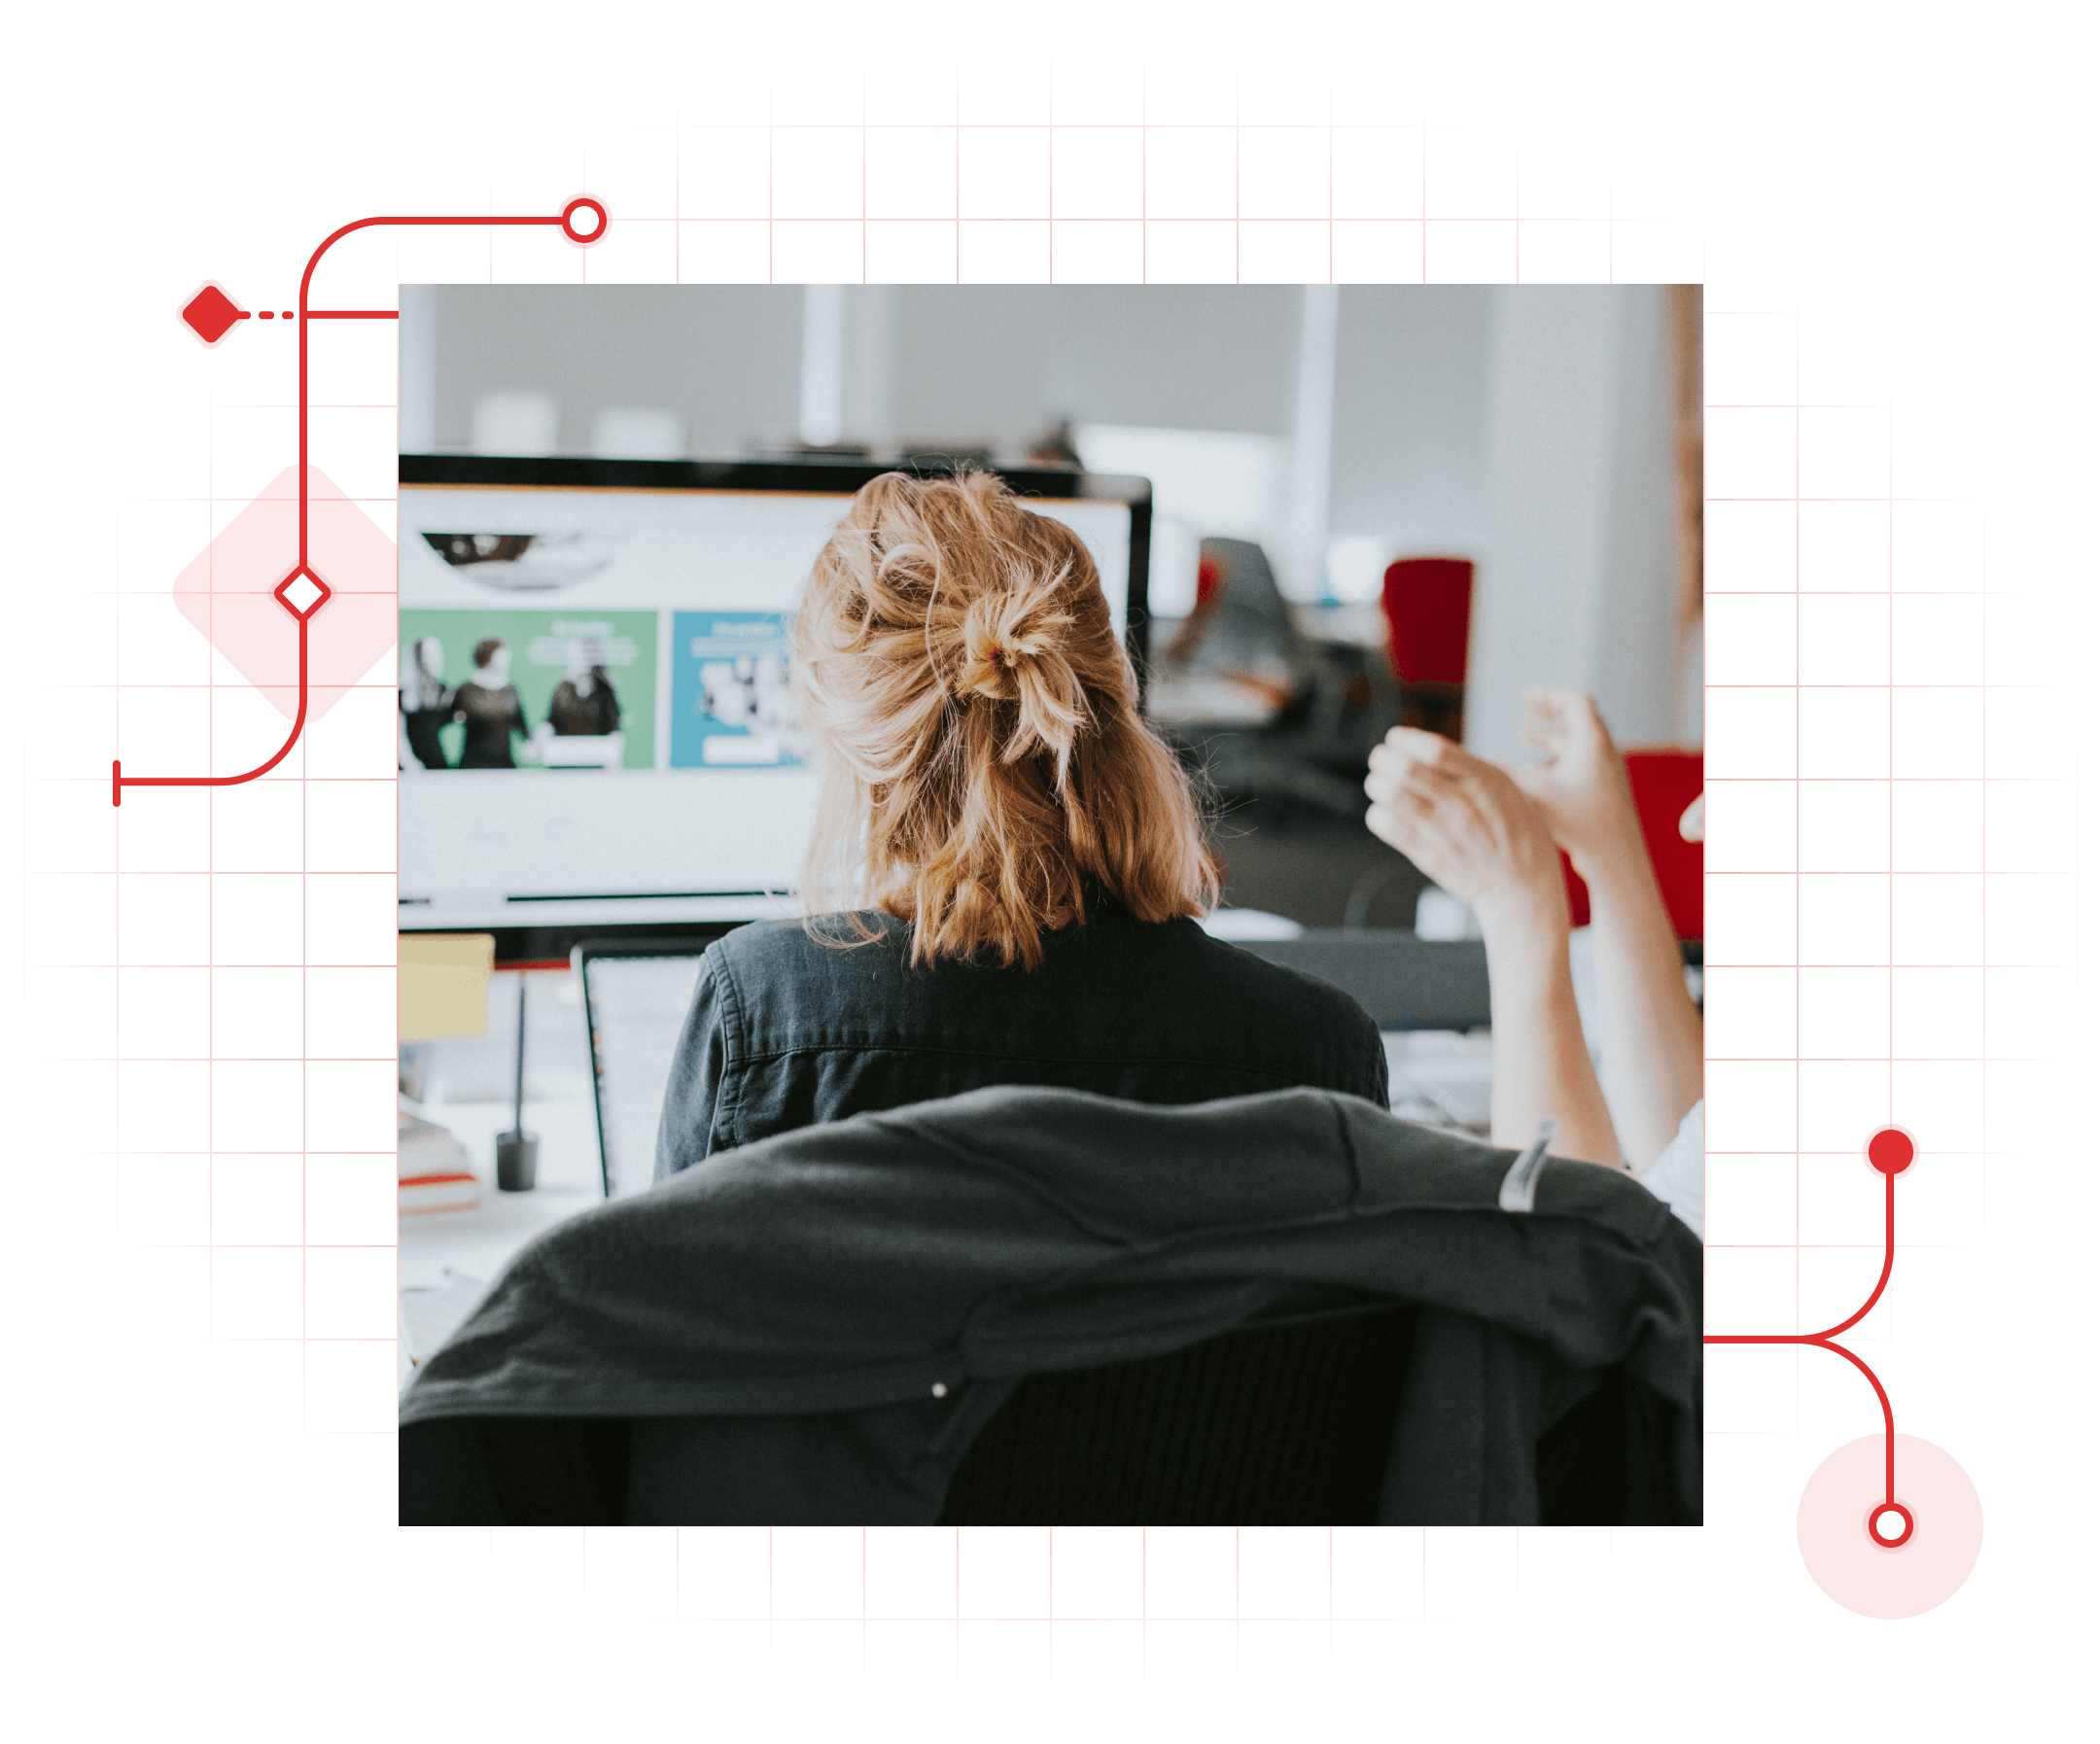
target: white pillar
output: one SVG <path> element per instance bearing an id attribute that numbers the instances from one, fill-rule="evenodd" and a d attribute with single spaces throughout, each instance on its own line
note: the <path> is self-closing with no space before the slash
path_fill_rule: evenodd
<path id="1" fill-rule="evenodd" d="M 1285 519 L 1285 549 L 1279 554 L 1278 584 L 1286 597 L 1303 601 L 1321 598 L 1328 520 L 1334 412 L 1338 287 L 1316 284 L 1304 287 Z"/>
<path id="2" fill-rule="evenodd" d="M 402 284 L 399 289 L 397 331 L 398 351 L 398 453 L 434 453 L 437 443 L 437 299 L 435 286 Z"/>
<path id="3" fill-rule="evenodd" d="M 1485 483 L 1486 533 L 1476 581 L 1466 713 L 1468 745 L 1487 754 L 1520 762 L 1534 755 L 1518 736 L 1522 689 L 1537 684 L 1567 684 L 1593 694 L 1616 737 L 1628 745 L 1667 743 L 1674 728 L 1671 592 L 1674 557 L 1673 430 L 1664 294 L 1657 287 L 1497 288 L 1491 293 L 1486 391 Z"/>
<path id="4" fill-rule="evenodd" d="M 842 285 L 811 285 L 805 287 L 798 436 L 804 443 L 822 446 L 836 442 L 842 434 L 844 388 L 844 296 Z"/>

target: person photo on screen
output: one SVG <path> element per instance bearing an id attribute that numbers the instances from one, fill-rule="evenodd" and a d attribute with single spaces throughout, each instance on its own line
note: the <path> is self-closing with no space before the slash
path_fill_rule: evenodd
<path id="1" fill-rule="evenodd" d="M 465 722 L 466 731 L 459 769 L 506 769 L 515 767 L 510 742 L 511 734 L 525 732 L 525 720 L 519 693 L 509 680 L 510 654 L 501 639 L 490 637 L 477 642 L 473 651 L 474 670 L 454 693 L 452 719 Z"/>
<path id="2" fill-rule="evenodd" d="M 1701 1228 L 1703 1021 L 1685 985 L 1681 957 L 1650 860 L 1622 760 L 1592 701 L 1579 691 L 1543 687 L 1524 692 L 1523 738 L 1548 754 L 1541 763 L 1511 770 L 1473 754 L 1445 736 L 1398 726 L 1371 752 L 1368 827 L 1475 911 L 1488 956 L 1494 1048 L 1489 1134 L 1497 1144 L 1523 1145 L 1547 1117 L 1557 1121 L 1553 1154 L 1630 1169 L 1697 1230 Z M 1593 1067 L 1578 1012 L 1568 953 L 1571 915 L 1556 848 L 1564 849 L 1590 889 L 1602 1059 L 1610 1102 Z M 1701 825 L 1688 813 L 1686 834 Z"/>
<path id="3" fill-rule="evenodd" d="M 603 651 L 593 643 L 579 642 L 571 645 L 568 670 L 555 688 L 548 708 L 547 724 L 556 736 L 605 736 L 619 730 L 623 713 L 603 660 Z"/>
<path id="4" fill-rule="evenodd" d="M 1179 1104 L 1305 1085 L 1386 1103 L 1385 1055 L 1375 1023 L 1343 991 L 1210 937 L 1197 923 L 1217 905 L 1221 875 L 1189 777 L 1138 711 L 1137 680 L 1088 548 L 1067 525 L 1031 510 L 996 476 L 965 471 L 953 477 L 880 476 L 861 488 L 816 562 L 793 636 L 802 715 L 822 780 L 802 889 L 809 917 L 745 925 L 709 948 L 672 1069 L 658 1138 L 658 1177 L 782 1131 L 999 1085 L 1063 1087 L 1140 1101 Z"/>
<path id="5" fill-rule="evenodd" d="M 403 739 L 400 768 L 437 770 L 451 767 L 438 734 L 441 727 L 453 717 L 453 692 L 443 681 L 444 649 L 440 639 L 426 636 L 409 645 L 402 662 L 399 701 Z"/>

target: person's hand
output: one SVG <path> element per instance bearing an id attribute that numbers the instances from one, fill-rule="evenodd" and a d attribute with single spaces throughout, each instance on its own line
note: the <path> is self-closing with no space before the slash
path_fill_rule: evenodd
<path id="1" fill-rule="evenodd" d="M 1523 691 L 1525 715 L 1521 730 L 1524 741 L 1547 753 L 1547 761 L 1512 771 L 1516 783 L 1538 804 L 1558 845 L 1567 851 L 1579 873 L 1628 854 L 1645 854 L 1624 762 L 1591 698 L 1577 689 L 1534 688 Z"/>
<path id="2" fill-rule="evenodd" d="M 1365 788 L 1373 802 L 1365 820 L 1372 832 L 1403 854 L 1433 880 L 1473 908 L 1486 930 L 1522 919 L 1567 929 L 1566 893 L 1547 819 L 1505 770 L 1472 754 L 1443 736 L 1399 726 L 1372 750 Z"/>

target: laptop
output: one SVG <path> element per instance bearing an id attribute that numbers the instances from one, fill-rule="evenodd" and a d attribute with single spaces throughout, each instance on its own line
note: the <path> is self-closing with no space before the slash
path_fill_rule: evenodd
<path id="1" fill-rule="evenodd" d="M 607 1199 L 627 1197 L 648 1189 L 653 1182 L 657 1132 L 671 1069 L 699 974 L 701 957 L 712 937 L 582 941 L 572 951 L 572 963 L 582 989 L 590 1052 L 601 1178 Z"/>

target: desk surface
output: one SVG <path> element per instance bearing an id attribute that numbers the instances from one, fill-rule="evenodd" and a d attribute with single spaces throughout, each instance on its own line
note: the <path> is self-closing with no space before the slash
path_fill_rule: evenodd
<path id="1" fill-rule="evenodd" d="M 481 1181 L 481 1203 L 473 1209 L 413 1214 L 400 1218 L 400 1275 L 402 1286 L 433 1286 L 442 1281 L 446 1269 L 490 1280 L 535 1232 L 602 1201 L 593 1112 L 587 1102 L 528 1101 L 525 1128 L 541 1136 L 537 1184 L 530 1192 L 505 1193 L 495 1188 L 493 1164 L 495 1134 L 511 1124 L 508 1104 L 480 1102 L 423 1108 L 423 1115 L 449 1129 L 467 1149 L 469 1166 Z"/>
<path id="2" fill-rule="evenodd" d="M 536 1186 L 528 1192 L 503 1193 L 494 1186 L 494 1139 L 511 1121 L 508 1104 L 477 1102 L 424 1107 L 421 1113 L 451 1131 L 468 1151 L 468 1165 L 480 1180 L 481 1202 L 472 1209 L 411 1214 L 399 1218 L 398 1281 L 402 1300 L 398 1381 L 404 1387 L 413 1373 L 413 1358 L 455 1327 L 514 1256 L 538 1232 L 603 1202 L 597 1160 L 594 1114 L 587 1101 L 528 1101 L 525 1128 L 542 1138 Z"/>

